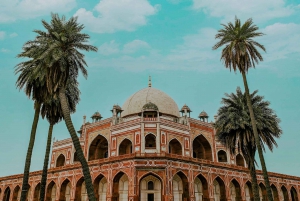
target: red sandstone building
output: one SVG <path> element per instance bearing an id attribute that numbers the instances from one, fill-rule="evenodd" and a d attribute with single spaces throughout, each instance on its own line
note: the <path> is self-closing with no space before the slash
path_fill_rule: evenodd
<path id="1" fill-rule="evenodd" d="M 253 194 L 251 188 L 251 179 L 242 154 L 232 155 L 215 139 L 215 132 L 211 123 L 207 122 L 208 116 L 204 111 L 199 114 L 200 121 L 189 117 L 191 110 L 185 104 L 180 111 L 174 100 L 162 91 L 152 88 L 150 83 L 148 88 L 143 89 L 130 96 L 122 107 L 114 105 L 112 110 L 112 117 L 102 120 L 100 113 L 96 112 L 92 117 L 93 123 L 84 122 L 79 132 L 81 144 L 89 164 L 97 200 L 102 201 L 249 201 L 253 200 Z M 51 161 L 46 190 L 46 201 L 87 201 L 87 197 L 81 167 L 77 159 L 71 139 L 53 142 Z M 300 178 L 292 176 L 269 172 L 269 176 L 274 198 L 274 201 L 299 201 L 300 187 Z M 0 178 L 0 201 L 18 201 L 20 197 L 22 178 L 21 174 Z M 30 186 L 28 197 L 28 201 L 38 201 L 41 175 L 41 171 L 31 172 L 29 182 Z M 261 172 L 258 170 L 258 178 L 261 201 L 267 201 L 266 190 Z"/>

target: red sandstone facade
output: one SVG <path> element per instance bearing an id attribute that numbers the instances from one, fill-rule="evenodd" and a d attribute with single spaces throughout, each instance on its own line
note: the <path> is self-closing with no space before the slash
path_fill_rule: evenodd
<path id="1" fill-rule="evenodd" d="M 161 91 L 149 87 L 138 92 L 129 98 L 122 108 L 115 105 L 112 110 L 113 117 L 102 120 L 99 113 L 93 114 L 93 123 L 84 123 L 80 131 L 80 140 L 85 156 L 88 161 L 97 199 L 101 201 L 251 201 L 253 197 L 249 172 L 241 155 L 230 155 L 226 148 L 216 141 L 214 128 L 207 121 L 207 115 L 201 112 L 199 120 L 188 117 L 191 110 L 185 105 L 180 116 L 176 103 Z M 46 191 L 46 201 L 86 201 L 87 197 L 81 167 L 77 159 L 71 139 L 53 142 L 51 161 L 49 170 Z M 275 201 L 299 201 L 300 187 L 300 178 L 292 176 L 269 172 L 269 176 Z M 0 201 L 18 201 L 20 197 L 22 178 L 21 174 L 0 178 Z M 41 171 L 30 173 L 28 201 L 38 201 L 41 175 Z M 261 201 L 267 201 L 265 186 L 261 172 L 257 170 Z"/>

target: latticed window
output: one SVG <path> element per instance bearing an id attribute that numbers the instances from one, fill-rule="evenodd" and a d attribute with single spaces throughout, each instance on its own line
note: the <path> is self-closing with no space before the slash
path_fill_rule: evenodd
<path id="1" fill-rule="evenodd" d="M 149 181 L 148 184 L 147 189 L 150 190 L 154 190 L 154 185 L 153 181 Z"/>

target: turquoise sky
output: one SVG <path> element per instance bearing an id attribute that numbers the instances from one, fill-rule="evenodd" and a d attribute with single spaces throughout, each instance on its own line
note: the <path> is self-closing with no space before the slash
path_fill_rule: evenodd
<path id="1" fill-rule="evenodd" d="M 248 76 L 250 91 L 256 90 L 267 99 L 281 120 L 282 136 L 278 141 L 278 147 L 272 153 L 268 152 L 265 155 L 268 171 L 300 176 L 299 144 L 300 140 L 300 78 L 300 5 L 298 0 L 251 0 L 150 0 L 87 0 L 0 0 L 0 88 L 1 92 L 0 117 L 1 138 L 0 149 L 0 176 L 22 173 L 33 119 L 33 102 L 26 97 L 23 91 L 18 91 L 15 86 L 17 77 L 14 73 L 14 66 L 20 62 L 16 57 L 25 42 L 34 38 L 33 30 L 42 29 L 41 20 L 49 21 L 51 11 L 70 17 L 76 15 L 79 22 L 85 25 L 84 32 L 91 36 L 90 43 L 98 47 L 99 52 L 86 54 L 89 75 L 87 80 L 80 78 L 81 101 L 72 117 L 76 130 L 81 126 L 83 115 L 91 116 L 97 110 L 106 118 L 111 116 L 110 110 L 114 104 L 122 105 L 129 96 L 138 90 L 147 87 L 149 74 L 152 76 L 152 86 L 169 94 L 177 103 L 180 108 L 186 103 L 193 111 L 191 117 L 196 118 L 203 109 L 209 114 L 211 122 L 219 107 L 224 93 L 234 92 L 239 85 L 243 89 L 242 76 L 238 73 L 231 72 L 225 68 L 220 60 L 220 50 L 212 51 L 212 47 L 217 41 L 213 38 L 222 24 L 233 20 L 236 15 L 244 21 L 251 17 L 265 35 L 256 39 L 266 47 L 267 52 L 262 54 L 265 60 L 249 71 Z M 48 121 L 40 119 L 32 161 L 31 171 L 42 169 L 48 126 Z M 54 129 L 54 137 L 60 140 L 70 137 L 63 123 L 59 123 Z"/>

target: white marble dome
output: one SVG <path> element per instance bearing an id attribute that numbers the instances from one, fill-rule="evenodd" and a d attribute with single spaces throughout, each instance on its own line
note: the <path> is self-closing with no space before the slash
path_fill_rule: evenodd
<path id="1" fill-rule="evenodd" d="M 132 114 L 140 113 L 141 112 L 143 107 L 146 103 L 151 102 L 155 104 L 158 108 L 159 112 L 171 115 L 178 117 L 180 116 L 178 107 L 174 100 L 168 95 L 165 93 L 157 89 L 150 87 L 141 90 L 137 92 L 128 98 L 123 105 L 122 109 L 124 110 L 122 113 L 122 117 Z"/>

